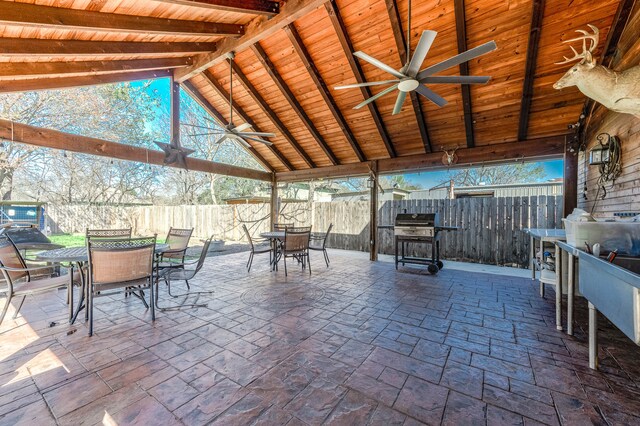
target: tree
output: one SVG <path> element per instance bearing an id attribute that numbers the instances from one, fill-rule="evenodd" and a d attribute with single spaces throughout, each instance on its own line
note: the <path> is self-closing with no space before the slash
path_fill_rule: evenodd
<path id="1" fill-rule="evenodd" d="M 461 169 L 454 172 L 451 177 L 456 185 L 461 186 L 493 185 L 500 184 L 505 184 L 535 182 L 543 180 L 545 175 L 542 165 L 535 163 L 521 163 L 515 164 Z"/>

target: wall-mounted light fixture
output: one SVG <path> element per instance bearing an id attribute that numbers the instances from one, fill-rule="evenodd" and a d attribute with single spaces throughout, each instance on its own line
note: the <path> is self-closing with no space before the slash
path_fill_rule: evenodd
<path id="1" fill-rule="evenodd" d="M 589 165 L 597 165 L 608 164 L 612 159 L 612 152 L 618 149 L 619 145 L 619 140 L 616 136 L 612 136 L 606 133 L 602 133 L 596 136 L 598 143 L 595 147 L 590 150 L 589 155 Z"/>
<path id="2" fill-rule="evenodd" d="M 375 187 L 375 181 L 374 177 L 370 175 L 368 179 L 367 180 L 367 188 L 369 188 L 370 189 Z"/>

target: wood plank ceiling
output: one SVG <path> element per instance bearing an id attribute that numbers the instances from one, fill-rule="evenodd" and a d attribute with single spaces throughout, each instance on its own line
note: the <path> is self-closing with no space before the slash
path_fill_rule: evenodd
<path id="1" fill-rule="evenodd" d="M 234 84 L 235 125 L 250 121 L 256 131 L 277 133 L 272 147 L 252 142 L 252 151 L 270 171 L 282 172 L 416 155 L 455 148 L 474 148 L 519 141 L 534 145 L 539 138 L 562 137 L 568 133 L 567 125 L 576 122 L 586 99 L 574 88 L 557 91 L 551 87 L 569 66 L 553 64 L 569 51 L 560 41 L 574 37 L 574 31 L 592 23 L 600 29 L 599 58 L 620 0 L 414 0 L 411 35 L 412 50 L 416 47 L 421 30 L 432 29 L 439 33 L 422 68 L 494 39 L 499 49 L 439 75 L 491 75 L 491 81 L 484 86 L 434 85 L 430 87 L 449 102 L 442 109 L 420 96 L 409 96 L 399 115 L 391 116 L 396 98 L 392 93 L 357 111 L 353 107 L 382 88 L 334 90 L 335 85 L 364 81 L 388 80 L 390 75 L 352 56 L 350 50 L 360 50 L 398 69 L 404 63 L 408 0 L 293 0 L 278 2 L 267 0 L 22 0 L 18 2 L 0 1 L 0 92 L 34 90 L 163 76 L 175 73 L 176 80 L 222 123 L 228 122 L 229 65 L 222 54 L 236 49 Z"/>

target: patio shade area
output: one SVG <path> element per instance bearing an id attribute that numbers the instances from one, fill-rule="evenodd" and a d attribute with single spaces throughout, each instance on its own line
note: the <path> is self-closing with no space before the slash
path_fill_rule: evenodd
<path id="1" fill-rule="evenodd" d="M 391 262 L 370 262 L 364 253 L 332 250 L 330 268 L 326 268 L 319 253 L 312 254 L 313 274 L 293 268 L 286 279 L 283 273 L 270 273 L 266 258 L 257 258 L 250 273 L 245 270 L 246 253 L 210 258 L 192 284 L 193 289 L 216 291 L 198 299 L 208 307 L 158 313 L 156 322 L 137 300 L 119 296 L 96 301 L 96 334 L 90 338 L 82 322 L 69 326 L 64 291 L 31 299 L 16 320 L 7 319 L 0 330 L 0 424 L 210 424 L 368 424 L 375 425 L 412 424 L 639 424 L 640 349 L 605 321 L 601 321 L 601 370 L 590 370 L 587 365 L 586 304 L 578 304 L 575 337 L 554 329 L 553 294 L 540 298 L 537 283 L 528 278 L 444 269 L 435 277 L 418 268 L 395 269 Z M 171 303 L 161 285 L 161 303 Z"/>

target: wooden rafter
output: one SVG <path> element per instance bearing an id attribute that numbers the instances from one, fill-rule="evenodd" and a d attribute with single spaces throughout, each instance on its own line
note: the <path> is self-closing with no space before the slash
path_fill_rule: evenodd
<path id="1" fill-rule="evenodd" d="M 227 59 L 227 63 L 232 65 L 233 72 L 236 74 L 242 85 L 253 100 L 262 110 L 265 114 L 289 143 L 305 162 L 311 168 L 317 167 L 314 162 L 279 118 L 278 116 L 259 93 L 237 64 Z"/>
<path id="2" fill-rule="evenodd" d="M 330 94 L 327 86 L 319 72 L 293 24 L 291 24 L 284 28 L 296 52 L 308 71 L 317 89 L 323 98 L 342 131 L 345 137 L 351 146 L 359 161 L 365 161 L 366 158 L 356 139 L 332 96 Z"/>
<path id="3" fill-rule="evenodd" d="M 545 0 L 533 0 L 532 5 L 532 13 L 525 69 L 525 73 L 519 120 L 518 137 L 518 141 L 526 140 L 528 131 L 529 116 L 533 94 L 533 89 L 538 49 L 544 13 Z"/>
<path id="4" fill-rule="evenodd" d="M 36 146 L 63 150 L 149 164 L 164 165 L 165 156 L 163 152 L 109 141 L 32 126 L 7 120 L 0 119 L 0 138 L 10 142 L 17 142 Z M 186 162 L 187 168 L 191 170 L 265 181 L 271 181 L 272 175 L 267 172 L 239 167 L 205 160 L 192 157 L 187 157 Z M 167 164 L 168 167 L 180 167 L 176 164 Z"/>
<path id="5" fill-rule="evenodd" d="M 233 51 L 240 52 L 248 48 L 252 45 L 269 36 L 274 34 L 285 26 L 319 7 L 328 0 L 288 0 L 281 8 L 279 13 L 271 19 L 267 19 L 264 17 L 257 17 L 251 23 L 246 26 L 245 35 L 236 40 L 234 39 L 227 39 L 221 42 L 217 48 L 210 53 L 197 56 L 194 60 L 194 65 L 176 73 L 176 80 L 181 81 L 189 79 L 216 64 L 224 61 L 225 55 Z"/>
<path id="6" fill-rule="evenodd" d="M 122 82 L 170 77 L 172 73 L 171 70 L 152 70 L 150 71 L 139 71 L 120 73 L 104 74 L 80 76 L 68 77 L 44 78 L 35 78 L 15 80 L 0 80 L 0 93 L 32 91 L 77 87 Z"/>
<path id="7" fill-rule="evenodd" d="M 180 84 L 182 89 L 195 101 L 216 121 L 222 126 L 228 125 L 228 121 L 224 117 L 198 90 L 190 81 L 186 81 Z M 274 170 L 265 158 L 252 146 L 248 147 L 248 148 L 242 145 L 256 160 L 263 167 L 270 172 L 274 172 Z"/>
<path id="8" fill-rule="evenodd" d="M 519 160 L 525 160 L 561 158 L 564 152 L 565 135 L 530 140 L 526 143 L 514 142 L 460 149 L 455 152 L 459 161 L 452 167 L 466 167 L 473 164 L 497 164 Z M 368 162 L 324 167 L 314 169 L 275 173 L 279 182 L 309 181 L 313 179 L 358 176 L 368 175 L 370 170 Z M 426 170 L 435 170 L 447 168 L 442 162 L 442 152 L 429 153 L 378 160 L 378 173 L 384 174 Z"/>
<path id="9" fill-rule="evenodd" d="M 472 110 L 470 85 L 462 84 L 461 89 L 463 104 L 464 118 L 467 147 L 470 148 L 475 146 L 475 142 Z M 455 17 L 458 54 L 467 50 L 466 23 L 464 0 L 454 0 L 454 11 Z M 464 76 L 469 75 L 469 69 L 468 62 L 464 62 L 459 65 L 460 75 Z"/>
<path id="10" fill-rule="evenodd" d="M 328 13 L 333 27 L 339 40 L 344 53 L 346 56 L 352 71 L 358 83 L 362 83 L 366 82 L 363 72 L 359 63 L 353 55 L 354 50 L 338 8 L 334 0 L 325 3 L 325 7 Z M 387 131 L 375 102 L 371 102 L 367 106 L 370 112 L 378 132 L 386 148 L 388 155 L 392 158 L 397 156 L 395 149 Z M 371 93 L 367 86 L 360 88 L 362 94 L 365 99 L 371 97 Z"/>
<path id="11" fill-rule="evenodd" d="M 229 94 L 208 70 L 201 74 L 201 75 L 220 97 L 224 100 L 225 104 L 229 105 Z M 251 125 L 254 131 L 259 132 L 264 132 L 260 128 L 236 102 L 233 106 L 234 110 L 243 121 Z M 276 146 L 272 144 L 267 146 L 274 155 L 283 165 L 288 170 L 294 170 L 293 166 L 285 156 L 280 152 Z"/>
<path id="12" fill-rule="evenodd" d="M 243 13 L 256 14 L 270 16 L 278 14 L 280 9 L 280 5 L 278 1 L 260 0 L 245 0 L 241 1 L 235 0 L 154 0 L 158 2 L 183 5 L 186 6 L 206 8 L 216 10 Z"/>
<path id="13" fill-rule="evenodd" d="M 72 40 L 35 39 L 21 38 L 0 38 L 0 55 L 7 56 L 45 56 L 49 57 L 64 56 L 96 56 L 133 55 L 137 56 L 148 55 L 177 54 L 175 53 L 193 54 L 215 50 L 217 43 L 178 42 L 174 43 L 164 42 L 127 42 Z"/>
<path id="14" fill-rule="evenodd" d="M 0 63 L 0 79 L 32 77 L 37 77 L 41 78 L 50 77 L 63 76 L 71 74 L 78 75 L 89 75 L 118 72 L 137 71 L 147 71 L 151 70 L 175 68 L 189 65 L 193 62 L 190 57 L 147 59 L 133 60 L 105 61 L 49 62 L 8 62 Z"/>
<path id="15" fill-rule="evenodd" d="M 28 26 L 51 28 L 82 29 L 97 31 L 182 35 L 199 36 L 240 36 L 245 33 L 243 25 L 198 21 L 192 21 L 149 17 L 97 12 L 93 11 L 54 7 L 23 3 L 4 1 L 0 1 L 0 23 Z"/>
<path id="16" fill-rule="evenodd" d="M 294 111 L 298 116 L 333 165 L 337 165 L 339 161 L 323 137 L 319 132 L 298 101 L 293 93 L 275 67 L 260 44 L 257 43 L 251 46 L 251 50 L 256 56 L 280 91 L 287 100 Z"/>
<path id="17" fill-rule="evenodd" d="M 401 63 L 405 61 L 407 52 L 406 51 L 406 42 L 401 22 L 402 22 L 400 16 L 395 0 L 385 0 L 388 14 L 391 24 L 392 31 L 395 41 L 397 50 Z M 410 97 L 412 102 L 413 108 L 421 138 L 423 144 L 427 153 L 432 152 L 432 148 L 426 124 L 424 118 L 424 114 L 420 100 L 416 92 L 411 90 Z"/>

